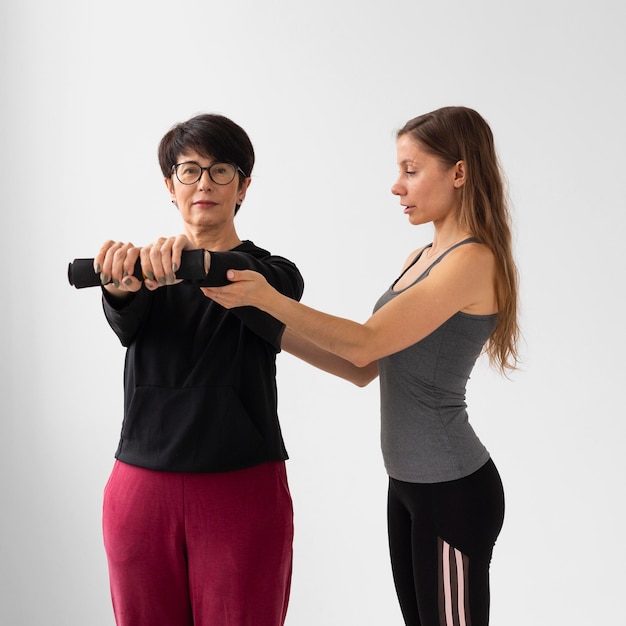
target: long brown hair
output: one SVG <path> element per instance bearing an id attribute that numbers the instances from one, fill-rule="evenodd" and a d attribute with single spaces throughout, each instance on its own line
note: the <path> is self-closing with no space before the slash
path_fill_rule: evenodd
<path id="1" fill-rule="evenodd" d="M 423 149 L 440 159 L 445 165 L 452 166 L 461 160 L 465 163 L 466 181 L 462 188 L 462 201 L 458 219 L 479 241 L 490 248 L 496 258 L 496 291 L 499 311 L 497 326 L 485 346 L 490 363 L 502 372 L 515 369 L 519 360 L 517 348 L 519 337 L 518 312 L 518 272 L 513 258 L 510 214 L 503 183 L 503 176 L 495 149 L 492 131 L 486 121 L 474 110 L 464 107 L 445 107 L 409 120 L 397 133 L 397 137 L 407 134 L 417 141 Z"/>

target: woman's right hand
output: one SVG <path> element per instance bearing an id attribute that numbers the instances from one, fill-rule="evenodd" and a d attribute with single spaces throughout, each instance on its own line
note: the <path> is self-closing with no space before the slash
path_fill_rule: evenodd
<path id="1" fill-rule="evenodd" d="M 229 309 L 244 306 L 255 306 L 263 311 L 272 295 L 278 294 L 277 290 L 269 284 L 263 275 L 253 270 L 237 270 L 229 269 L 226 274 L 226 278 L 231 282 L 225 286 L 216 287 L 200 288 L 204 295 L 217 302 L 225 308 Z"/>
<path id="2" fill-rule="evenodd" d="M 140 255 L 141 248 L 129 243 L 117 242 L 110 240 L 105 242 L 94 258 L 94 271 L 100 275 L 101 281 L 105 289 L 114 296 L 123 297 L 130 293 L 139 291 L 142 285 L 142 281 L 134 277 L 133 274 L 136 262 Z"/>
<path id="3" fill-rule="evenodd" d="M 117 242 L 110 240 L 104 243 L 94 260 L 94 271 L 101 276 L 101 281 L 105 289 L 114 296 L 123 297 L 130 293 L 139 291 L 143 283 L 147 289 L 152 291 L 161 287 L 178 283 L 182 280 L 176 278 L 175 273 L 180 266 L 182 252 L 197 247 L 184 235 L 162 237 L 152 243 L 142 247 L 136 247 L 131 243 Z M 136 278 L 133 274 L 138 259 L 141 263 L 143 280 Z M 207 262 L 210 258 L 205 260 L 205 268 L 208 272 Z"/>

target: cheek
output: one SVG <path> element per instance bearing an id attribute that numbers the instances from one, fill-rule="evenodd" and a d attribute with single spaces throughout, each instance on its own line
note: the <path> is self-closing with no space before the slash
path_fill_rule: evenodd
<path id="1" fill-rule="evenodd" d="M 411 180 L 407 185 L 407 190 L 409 195 L 417 196 L 424 196 L 427 191 L 427 186 L 422 181 L 416 180 Z"/>
<path id="2" fill-rule="evenodd" d="M 191 206 L 192 194 L 189 189 L 178 188 L 176 191 L 176 199 L 178 204 L 182 206 Z"/>

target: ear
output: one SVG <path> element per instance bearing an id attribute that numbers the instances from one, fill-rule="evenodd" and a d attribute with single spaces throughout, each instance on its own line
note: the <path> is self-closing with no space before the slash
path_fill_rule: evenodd
<path id="1" fill-rule="evenodd" d="M 245 198 L 247 190 L 250 185 L 252 181 L 251 177 L 246 177 L 241 183 L 238 191 L 238 195 L 237 204 L 241 204 Z"/>
<path id="2" fill-rule="evenodd" d="M 464 161 L 460 160 L 455 165 L 453 169 L 454 178 L 453 183 L 455 188 L 460 188 L 465 184 L 466 178 L 466 173 Z"/>
<path id="3" fill-rule="evenodd" d="M 167 189 L 171 196 L 172 201 L 175 201 L 175 195 L 174 186 L 173 182 L 171 178 L 165 178 L 164 181 Z"/>

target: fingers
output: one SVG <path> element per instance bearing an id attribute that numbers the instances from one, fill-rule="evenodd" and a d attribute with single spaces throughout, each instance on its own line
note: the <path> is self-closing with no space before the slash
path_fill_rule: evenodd
<path id="1" fill-rule="evenodd" d="M 104 243 L 94 258 L 94 271 L 99 274 L 103 285 L 111 292 L 120 291 L 137 291 L 143 282 L 148 289 L 153 290 L 166 285 L 173 285 L 182 281 L 174 276 L 180 267 L 182 258 L 182 251 L 196 248 L 184 234 L 167 238 L 163 237 L 146 246 L 136 247 L 131 243 L 117 242 L 110 239 Z M 143 278 L 139 279 L 132 276 L 138 259 L 140 260 Z M 210 255 L 206 254 L 209 258 L 205 260 L 205 267 L 210 263 Z"/>
<path id="2" fill-rule="evenodd" d="M 219 303 L 220 295 L 219 291 L 217 289 L 213 288 L 201 288 L 201 292 L 208 298 L 214 301 Z"/>
<path id="3" fill-rule="evenodd" d="M 94 259 L 94 271 L 100 275 L 101 282 L 109 292 L 122 292 L 137 291 L 142 284 L 139 280 L 133 277 L 134 268 L 141 249 L 136 247 L 132 243 L 116 242 L 109 239 L 101 248 Z"/>
<path id="4" fill-rule="evenodd" d="M 174 238 L 171 251 L 172 269 L 174 273 L 179 269 L 181 265 L 182 255 L 182 250 L 193 249 L 194 247 L 187 237 L 184 235 L 179 235 Z"/>
<path id="5" fill-rule="evenodd" d="M 102 268 L 106 254 L 108 250 L 115 242 L 109 240 L 103 244 L 103 245 L 95 256 L 94 259 L 94 272 L 100 275 Z"/>
<path id="6" fill-rule="evenodd" d="M 142 270 L 145 277 L 145 283 L 148 288 L 152 290 L 167 284 L 168 275 L 172 276 L 173 283 L 173 274 L 171 266 L 171 244 L 168 246 L 168 240 L 162 237 L 156 241 L 143 247 L 140 255 Z M 167 266 L 169 261 L 169 267 Z"/>
<path id="7" fill-rule="evenodd" d="M 227 271 L 226 276 L 227 279 L 232 282 L 238 282 L 246 280 L 254 280 L 258 278 L 262 278 L 260 274 L 252 270 L 235 270 L 231 269 Z"/>
<path id="8" fill-rule="evenodd" d="M 215 302 L 224 308 L 229 309 L 240 306 L 238 294 L 227 287 L 218 287 L 220 288 L 211 287 L 209 288 L 201 288 L 202 293 L 207 297 Z"/>
<path id="9" fill-rule="evenodd" d="M 176 278 L 175 272 L 180 268 L 182 250 L 194 248 L 186 236 L 180 235 L 175 237 L 160 238 L 153 243 L 143 247 L 140 254 L 142 270 L 146 278 L 144 282 L 148 289 L 153 290 L 162 286 L 175 284 L 182 281 Z"/>
<path id="10" fill-rule="evenodd" d="M 202 288 L 203 294 L 227 309 L 249 305 L 256 306 L 259 293 L 267 283 L 266 279 L 260 274 L 252 270 L 235 270 L 229 269 L 226 274 L 226 277 L 231 283 L 220 287 Z"/>

